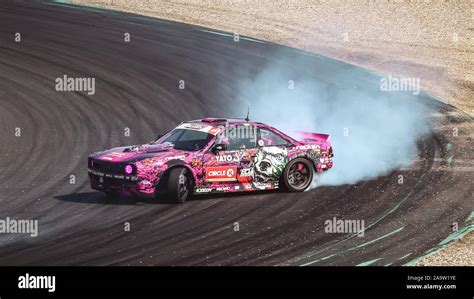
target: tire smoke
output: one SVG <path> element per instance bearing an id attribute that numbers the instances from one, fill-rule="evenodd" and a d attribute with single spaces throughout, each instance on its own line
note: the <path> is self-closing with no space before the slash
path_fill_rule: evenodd
<path id="1" fill-rule="evenodd" d="M 251 80 L 243 82 L 241 103 L 246 103 L 251 98 L 251 119 L 269 124 L 291 136 L 291 131 L 304 131 L 330 134 L 334 153 L 334 165 L 332 169 L 313 180 L 312 188 L 324 185 L 332 185 L 351 184 L 384 175 L 395 169 L 408 166 L 417 158 L 417 140 L 429 132 L 429 127 L 425 117 L 427 109 L 416 96 L 408 92 L 384 92 L 379 89 L 379 78 L 371 81 L 359 79 L 353 80 L 354 76 L 360 76 L 359 71 L 348 71 L 341 74 L 331 75 L 338 78 L 337 82 L 326 83 L 324 78 L 313 77 L 295 73 L 289 68 L 270 68 Z"/>

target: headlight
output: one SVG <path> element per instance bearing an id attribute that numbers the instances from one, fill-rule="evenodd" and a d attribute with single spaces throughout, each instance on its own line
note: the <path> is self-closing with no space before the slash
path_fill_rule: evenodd
<path id="1" fill-rule="evenodd" d="M 125 173 L 129 175 L 133 173 L 134 171 L 134 167 L 131 165 L 126 165 L 125 168 Z"/>

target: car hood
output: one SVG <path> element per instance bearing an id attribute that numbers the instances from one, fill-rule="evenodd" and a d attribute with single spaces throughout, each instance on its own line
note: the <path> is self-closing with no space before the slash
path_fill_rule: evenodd
<path id="1" fill-rule="evenodd" d="M 145 144 L 141 145 L 137 145 L 122 147 L 118 147 L 114 148 L 91 155 L 92 158 L 100 160 L 121 163 L 129 163 L 148 158 L 156 157 L 161 158 L 168 160 L 172 156 L 182 156 L 179 158 L 183 158 L 190 154 L 189 152 L 178 150 L 173 149 L 172 145 L 164 144 Z"/>

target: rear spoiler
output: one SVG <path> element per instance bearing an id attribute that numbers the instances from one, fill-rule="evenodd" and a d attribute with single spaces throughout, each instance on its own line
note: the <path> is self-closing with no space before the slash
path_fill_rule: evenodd
<path id="1" fill-rule="evenodd" d="M 297 137 L 295 138 L 299 141 L 306 142 L 318 142 L 316 141 L 323 142 L 330 142 L 330 135 L 326 134 L 319 133 L 301 132 L 294 132 L 290 135 Z"/>

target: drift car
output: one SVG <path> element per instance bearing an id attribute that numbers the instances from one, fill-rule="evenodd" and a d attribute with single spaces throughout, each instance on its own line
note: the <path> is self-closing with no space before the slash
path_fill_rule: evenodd
<path id="1" fill-rule="evenodd" d="M 295 139 L 265 124 L 238 119 L 206 118 L 182 123 L 177 127 L 148 144 L 115 148 L 90 155 L 88 161 L 88 169 L 91 187 L 96 190 L 102 191 L 110 196 L 118 193 L 146 197 L 167 197 L 178 204 L 186 201 L 194 194 L 282 189 L 295 192 L 305 190 L 311 184 L 314 172 L 326 171 L 333 166 L 333 151 L 327 134 L 295 132 Z"/>

